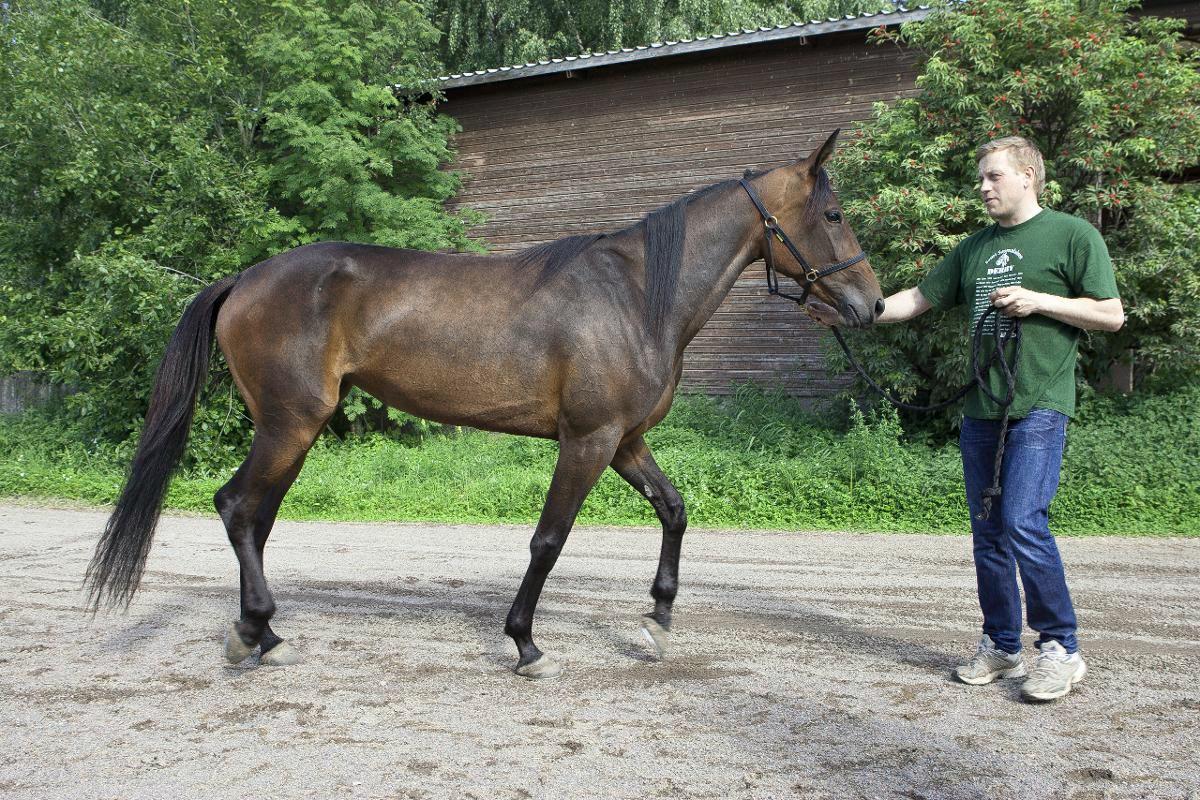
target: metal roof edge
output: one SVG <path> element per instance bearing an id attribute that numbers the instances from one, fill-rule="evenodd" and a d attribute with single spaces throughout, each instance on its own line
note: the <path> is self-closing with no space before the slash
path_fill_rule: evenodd
<path id="1" fill-rule="evenodd" d="M 933 8 L 923 5 L 911 10 L 901 5 L 893 9 L 819 21 L 803 22 L 731 32 L 675 42 L 661 42 L 620 50 L 549 59 L 534 63 L 501 67 L 439 77 L 435 82 L 439 89 L 445 90 L 560 73 L 766 42 L 781 41 L 855 30 L 865 30 L 883 25 L 894 25 L 921 20 L 933 12 Z"/>

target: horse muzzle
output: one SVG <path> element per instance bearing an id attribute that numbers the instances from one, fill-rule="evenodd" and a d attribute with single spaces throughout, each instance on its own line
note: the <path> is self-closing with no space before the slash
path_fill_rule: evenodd
<path id="1" fill-rule="evenodd" d="M 872 324 L 876 318 L 882 311 L 882 301 L 876 302 L 873 308 L 863 302 L 857 301 L 843 300 L 839 302 L 837 308 L 819 300 L 810 297 L 805 304 L 805 308 L 812 317 L 822 324 L 829 326 L 838 325 L 853 329 L 859 329 L 867 327 Z"/>

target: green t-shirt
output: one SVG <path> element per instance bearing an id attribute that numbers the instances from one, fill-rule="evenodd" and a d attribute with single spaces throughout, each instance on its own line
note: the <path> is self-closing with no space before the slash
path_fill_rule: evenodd
<path id="1" fill-rule="evenodd" d="M 1108 250 L 1098 231 L 1083 219 L 1045 208 L 1029 220 L 1008 229 L 995 224 L 964 239 L 917 287 L 934 308 L 944 310 L 965 303 L 971 303 L 971 321 L 966 340 L 968 348 L 979 318 L 990 305 L 989 296 L 997 287 L 1019 285 L 1033 291 L 1065 297 L 1115 298 L 1119 296 Z M 1017 369 L 1016 392 L 1009 416 L 1023 418 L 1034 407 L 1058 410 L 1070 417 L 1075 410 L 1075 370 L 1080 329 L 1037 313 L 1022 319 L 1022 349 Z M 965 398 L 964 415 L 981 419 L 1000 419 L 1002 410 L 976 387 Z M 1002 399 L 1007 393 L 1007 386 L 999 367 L 993 367 L 988 376 L 991 392 Z M 992 353 L 996 317 L 991 317 L 985 329 L 982 343 L 984 355 Z M 1013 320 L 999 315 L 1000 325 L 1011 326 Z"/>

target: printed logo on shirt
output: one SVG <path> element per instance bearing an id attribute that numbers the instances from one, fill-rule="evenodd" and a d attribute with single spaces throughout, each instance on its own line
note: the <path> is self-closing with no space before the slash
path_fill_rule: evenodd
<path id="1" fill-rule="evenodd" d="M 1017 269 L 1024 257 L 1018 249 L 1006 248 L 993 253 L 985 262 L 984 274 L 976 281 L 971 327 L 970 331 L 972 336 L 980 318 L 991 305 L 989 298 L 990 294 L 1001 286 L 1021 286 L 1023 273 Z M 984 334 L 994 336 L 996 317 L 990 317 L 984 327 Z M 1013 320 L 1000 316 L 1002 334 L 1009 333 L 1013 324 Z"/>
<path id="2" fill-rule="evenodd" d="M 994 262 L 994 266 L 990 266 L 986 273 L 990 275 L 1002 274 L 1012 270 L 1012 257 L 1014 256 L 1019 260 L 1023 260 L 1023 257 L 1019 251 L 1014 249 L 1005 249 L 993 254 L 986 263 L 990 265 Z"/>

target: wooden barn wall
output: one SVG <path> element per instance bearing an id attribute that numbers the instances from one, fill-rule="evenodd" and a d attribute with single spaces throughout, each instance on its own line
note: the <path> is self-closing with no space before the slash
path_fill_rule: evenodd
<path id="1" fill-rule="evenodd" d="M 443 110 L 460 121 L 457 167 L 469 174 L 456 204 L 483 212 L 488 220 L 472 232 L 498 252 L 508 252 L 570 234 L 616 230 L 633 223 L 650 210 L 696 188 L 741 175 L 743 169 L 776 166 L 811 152 L 835 128 L 869 118 L 872 104 L 913 92 L 914 59 L 894 47 L 868 46 L 860 33 L 773 44 L 730 48 L 713 53 L 582 70 L 575 73 L 448 90 Z M 782 389 L 800 398 L 824 398 L 844 384 L 844 377 L 828 375 L 822 356 L 822 339 L 829 336 L 788 301 L 767 297 L 762 262 L 756 262 L 742 275 L 728 298 L 686 350 L 683 389 L 714 394 L 728 393 L 736 383 L 751 382 Z"/>

